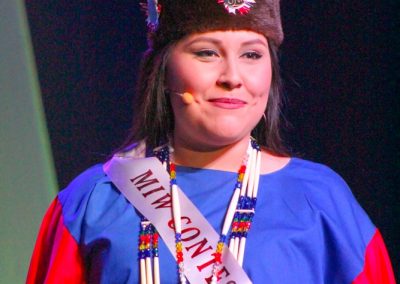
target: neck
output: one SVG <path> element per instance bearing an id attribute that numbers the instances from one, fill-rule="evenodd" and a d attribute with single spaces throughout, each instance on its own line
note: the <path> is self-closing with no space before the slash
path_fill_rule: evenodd
<path id="1" fill-rule="evenodd" d="M 240 166 L 247 149 L 250 137 L 246 139 L 241 139 L 241 140 L 228 145 L 198 148 L 192 147 L 180 139 L 173 139 L 173 148 L 174 146 L 173 158 L 174 164 L 198 168 L 204 168 L 222 170 L 236 172 Z"/>

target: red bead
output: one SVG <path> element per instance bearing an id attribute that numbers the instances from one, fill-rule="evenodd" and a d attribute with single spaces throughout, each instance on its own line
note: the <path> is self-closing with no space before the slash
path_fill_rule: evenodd
<path id="1" fill-rule="evenodd" d="M 221 253 L 214 253 L 214 256 L 215 262 L 219 263 L 223 262 L 221 260 Z"/>

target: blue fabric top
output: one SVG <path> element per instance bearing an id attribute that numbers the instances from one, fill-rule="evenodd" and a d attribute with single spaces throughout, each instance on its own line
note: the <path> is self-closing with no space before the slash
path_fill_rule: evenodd
<path id="1" fill-rule="evenodd" d="M 244 261 L 244 269 L 254 283 L 351 283 L 362 270 L 364 263 L 365 250 L 376 229 L 357 202 L 346 184 L 335 172 L 325 166 L 296 158 L 292 158 L 284 168 L 275 172 L 261 176 L 255 217 L 247 240 Z M 90 283 L 139 283 L 138 248 L 139 218 L 133 207 L 110 181 L 103 171 L 101 165 L 96 165 L 77 177 L 66 189 L 59 193 L 59 199 L 63 207 L 64 222 L 80 246 Z M 178 166 L 177 171 L 177 182 L 181 188 L 215 229 L 219 234 L 237 177 L 237 173 L 213 170 L 191 168 Z M 173 257 L 161 240 L 160 243 L 161 283 L 178 283 L 176 264 Z"/>

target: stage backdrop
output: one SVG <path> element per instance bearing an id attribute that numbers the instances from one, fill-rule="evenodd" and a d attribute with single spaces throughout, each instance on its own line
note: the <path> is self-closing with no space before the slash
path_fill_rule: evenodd
<path id="1" fill-rule="evenodd" d="M 40 223 L 48 204 L 57 192 L 56 180 L 44 116 L 27 20 L 23 1 L 14 0 L 10 1 L 0 1 L 0 283 L 24 283 L 32 251 Z"/>
<path id="2" fill-rule="evenodd" d="M 326 164 L 338 172 L 349 184 L 359 201 L 380 229 L 387 243 L 397 274 L 400 269 L 399 262 L 400 220 L 398 187 L 399 183 L 399 96 L 396 87 L 399 77 L 397 1 L 368 1 L 354 0 L 332 1 L 313 1 L 281 0 L 285 37 L 285 41 L 281 49 L 282 72 L 285 82 L 286 105 L 284 115 L 290 123 L 286 128 L 286 140 L 294 152 L 305 158 Z M 134 84 L 138 60 L 145 49 L 145 20 L 136 0 L 106 1 L 60 1 L 26 0 L 36 57 L 59 183 L 63 187 L 77 174 L 94 163 L 104 161 L 109 153 L 122 142 L 130 126 L 131 106 L 134 101 Z"/>

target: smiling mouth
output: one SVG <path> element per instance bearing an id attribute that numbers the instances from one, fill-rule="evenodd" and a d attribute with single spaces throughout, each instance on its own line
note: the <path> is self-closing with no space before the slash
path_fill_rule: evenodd
<path id="1" fill-rule="evenodd" d="M 231 98 L 217 98 L 208 100 L 210 102 L 215 106 L 220 108 L 229 109 L 235 109 L 243 107 L 247 104 L 245 101 L 239 99 Z"/>

